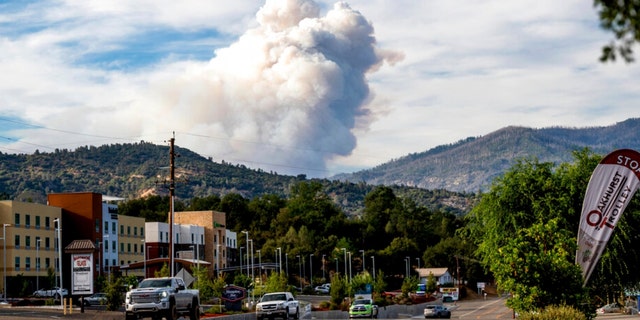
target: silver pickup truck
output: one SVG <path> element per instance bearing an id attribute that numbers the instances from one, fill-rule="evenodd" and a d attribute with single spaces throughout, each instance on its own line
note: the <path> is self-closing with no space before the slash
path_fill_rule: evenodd
<path id="1" fill-rule="evenodd" d="M 190 319 L 195 320 L 200 318 L 200 309 L 199 290 L 194 290 L 186 289 L 183 279 L 175 277 L 165 278 L 151 278 L 143 280 L 138 287 L 127 292 L 125 298 L 125 306 L 126 320 L 132 320 L 144 317 L 151 317 L 154 319 L 159 319 L 163 317 L 169 320 L 175 320 L 182 315 L 188 315 Z"/>

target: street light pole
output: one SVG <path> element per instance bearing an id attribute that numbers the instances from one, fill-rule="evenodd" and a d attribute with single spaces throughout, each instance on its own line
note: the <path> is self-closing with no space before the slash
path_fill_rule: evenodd
<path id="1" fill-rule="evenodd" d="M 2 269 L 2 273 L 4 276 L 3 285 L 4 283 L 4 300 L 6 303 L 7 299 L 7 227 L 10 227 L 11 225 L 7 223 L 6 223 L 2 225 L 2 243 L 4 255 L 4 259 Z"/>
<path id="2" fill-rule="evenodd" d="M 371 256 L 373 267 L 372 265 L 373 277 L 374 282 L 375 280 L 376 275 L 375 270 L 375 257 L 373 256 Z"/>
<path id="3" fill-rule="evenodd" d="M 363 250 L 359 250 L 362 254 L 362 272 L 364 273 L 366 271 L 365 262 L 365 251 Z"/>
<path id="4" fill-rule="evenodd" d="M 348 254 L 349 258 L 349 279 L 352 279 L 352 254 L 349 250 Z"/>
<path id="5" fill-rule="evenodd" d="M 216 276 L 219 277 L 219 268 L 220 270 L 219 262 L 220 264 L 219 259 L 220 251 L 219 249 L 221 245 L 219 244 L 217 244 L 216 247 Z"/>
<path id="6" fill-rule="evenodd" d="M 416 258 L 417 262 L 417 268 L 420 269 L 420 258 L 418 257 Z"/>
<path id="7" fill-rule="evenodd" d="M 7 300 L 7 296 L 6 277 L 6 227 L 8 226 L 12 226 L 9 224 L 3 224 L 3 238 L 2 236 L 3 244 L 3 251 L 4 255 L 3 268 L 3 277 L 4 275 L 3 284 L 4 285 L 3 292 L 4 299 L 5 303 Z"/>
<path id="8" fill-rule="evenodd" d="M 38 290 L 40 289 L 39 284 L 39 275 L 40 267 L 39 248 L 41 240 L 42 239 L 37 239 L 36 242 L 36 273 L 37 277 L 36 288 Z"/>
<path id="9" fill-rule="evenodd" d="M 246 235 L 246 243 L 245 241 L 247 252 L 247 277 L 249 277 L 250 276 L 249 271 L 249 232 L 247 231 L 240 231 Z"/>
<path id="10" fill-rule="evenodd" d="M 289 252 L 285 253 L 285 268 L 287 279 L 287 285 L 288 283 L 288 253 Z"/>
<path id="11" fill-rule="evenodd" d="M 62 246 L 61 240 L 62 242 L 61 235 L 61 219 L 57 218 L 53 221 L 58 223 L 57 224 L 58 242 L 59 268 L 59 275 L 60 281 L 61 305 L 64 310 L 64 296 L 62 296 L 62 290 L 64 287 L 63 279 L 62 264 L 62 253 L 61 244 Z"/>
<path id="12" fill-rule="evenodd" d="M 243 265 L 242 264 L 243 254 L 242 256 L 242 251 L 244 247 L 241 246 L 240 249 L 240 260 L 239 258 L 240 264 L 240 270 L 239 268 L 240 274 L 242 274 Z"/>
<path id="13" fill-rule="evenodd" d="M 345 277 L 347 277 L 347 253 L 346 248 L 341 248 L 341 249 L 344 253 L 344 263 Z M 348 278 L 347 281 L 348 283 Z"/>

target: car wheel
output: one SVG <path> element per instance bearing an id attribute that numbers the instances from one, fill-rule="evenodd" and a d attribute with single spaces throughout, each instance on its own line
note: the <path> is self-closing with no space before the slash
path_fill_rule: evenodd
<path id="1" fill-rule="evenodd" d="M 172 302 L 171 301 L 169 310 L 167 310 L 167 313 L 165 317 L 168 320 L 178 320 L 177 309 L 174 302 Z"/>
<path id="2" fill-rule="evenodd" d="M 288 307 L 285 311 L 285 313 L 283 317 L 284 320 L 288 320 L 289 318 L 289 311 Z"/>
<path id="3" fill-rule="evenodd" d="M 295 319 L 298 320 L 300 318 L 299 309 L 297 306 L 296 310 Z"/>
<path id="4" fill-rule="evenodd" d="M 200 313 L 199 306 L 198 304 L 194 302 L 192 308 L 190 312 L 189 317 L 192 320 L 199 320 L 200 318 Z"/>

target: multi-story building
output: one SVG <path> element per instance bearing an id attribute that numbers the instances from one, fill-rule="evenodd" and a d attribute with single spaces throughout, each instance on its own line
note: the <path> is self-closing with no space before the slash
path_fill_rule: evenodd
<path id="1" fill-rule="evenodd" d="M 55 285 L 58 278 L 51 279 L 48 275 L 50 269 L 57 275 L 58 251 L 56 230 L 57 224 L 62 214 L 60 208 L 39 204 L 7 200 L 0 202 L 0 226 L 2 226 L 3 252 L 3 270 L 2 285 L 0 289 L 4 295 L 6 289 L 7 297 L 30 294 L 38 288 L 48 288 Z M 24 286 L 24 280 L 28 281 L 28 285 Z"/>
<path id="2" fill-rule="evenodd" d="M 214 276 L 221 269 L 228 264 L 228 255 L 227 238 L 231 232 L 235 244 L 235 233 L 226 229 L 226 217 L 225 213 L 216 211 L 184 211 L 174 213 L 174 222 L 177 224 L 188 224 L 200 226 L 204 228 L 204 260 L 208 262 L 213 266 L 209 271 L 209 276 Z"/>
<path id="3" fill-rule="evenodd" d="M 119 229 L 119 233 L 117 236 L 117 242 L 118 248 L 116 261 L 120 263 L 118 264 L 112 262 L 111 266 L 120 266 L 127 265 L 145 260 L 145 222 L 144 218 L 127 216 L 123 215 L 118 215 Z M 133 273 L 128 274 L 144 277 L 143 270 L 133 270 Z"/>

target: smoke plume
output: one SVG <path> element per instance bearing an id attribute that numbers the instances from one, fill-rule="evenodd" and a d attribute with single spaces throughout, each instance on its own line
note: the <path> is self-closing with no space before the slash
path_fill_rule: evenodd
<path id="1" fill-rule="evenodd" d="M 195 151 L 222 160 L 289 174 L 305 173 L 321 176 L 326 173 L 326 161 L 337 155 L 349 155 L 357 145 L 353 131 L 354 127 L 366 127 L 372 119 L 367 103 L 371 97 L 366 75 L 376 70 L 386 61 L 392 64 L 399 58 L 398 54 L 377 49 L 373 26 L 364 16 L 344 2 L 337 3 L 322 17 L 319 5 L 310 0 L 268 0 L 256 15 L 258 26 L 245 32 L 236 42 L 225 48 L 217 50 L 213 58 L 205 64 L 190 64 L 180 78 L 154 82 L 161 95 L 153 100 L 161 106 L 156 109 L 165 115 L 169 114 L 174 125 L 178 126 L 176 143 L 181 146 L 200 145 Z M 202 146 L 203 138 L 208 138 L 206 146 Z"/>

